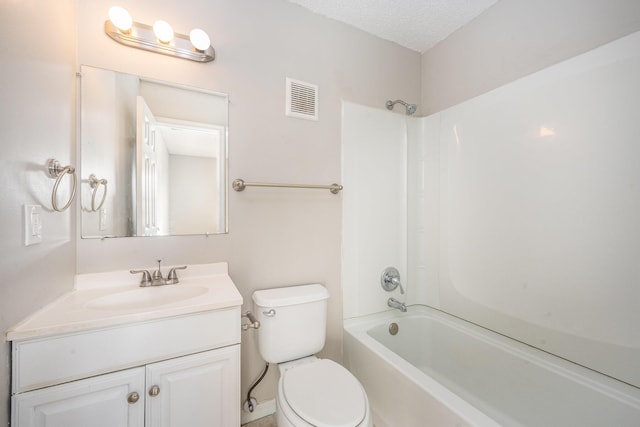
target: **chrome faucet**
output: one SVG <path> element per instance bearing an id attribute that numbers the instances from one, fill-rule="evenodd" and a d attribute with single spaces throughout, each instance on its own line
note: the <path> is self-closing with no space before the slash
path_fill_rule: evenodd
<path id="1" fill-rule="evenodd" d="M 392 308 L 398 309 L 402 312 L 406 312 L 407 308 L 405 304 L 399 301 L 392 297 L 388 299 L 388 306 Z"/>
<path id="2" fill-rule="evenodd" d="M 140 287 L 156 286 L 160 286 L 180 283 L 177 275 L 176 270 L 186 269 L 188 266 L 175 267 L 171 268 L 166 279 L 165 279 L 162 274 L 160 265 L 162 260 L 157 260 L 158 264 L 158 269 L 151 274 L 148 270 L 130 270 L 130 273 L 133 274 L 142 273 L 142 278 L 140 282 Z"/>
<path id="3" fill-rule="evenodd" d="M 399 272 L 396 268 L 392 267 L 387 267 L 383 272 L 381 278 L 381 284 L 384 290 L 388 292 L 392 292 L 394 290 L 399 287 L 401 295 L 405 293 L 400 280 L 400 276 Z"/>

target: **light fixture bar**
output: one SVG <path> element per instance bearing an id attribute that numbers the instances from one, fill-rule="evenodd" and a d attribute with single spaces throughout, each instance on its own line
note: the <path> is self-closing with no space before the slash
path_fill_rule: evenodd
<path id="1" fill-rule="evenodd" d="M 136 22 L 133 22 L 130 32 L 121 32 L 109 19 L 105 23 L 105 33 L 114 40 L 124 45 L 158 53 L 190 60 L 198 62 L 209 62 L 215 60 L 215 52 L 212 46 L 203 51 L 196 49 L 191 42 L 189 36 L 177 33 L 174 33 L 173 39 L 167 43 L 160 42 L 155 34 L 151 26 Z"/>

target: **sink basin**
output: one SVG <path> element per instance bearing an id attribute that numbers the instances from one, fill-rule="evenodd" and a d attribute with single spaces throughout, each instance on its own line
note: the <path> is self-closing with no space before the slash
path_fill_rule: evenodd
<path id="1" fill-rule="evenodd" d="M 147 287 L 124 291 L 94 299 L 86 303 L 84 307 L 92 309 L 119 310 L 149 308 L 157 307 L 193 298 L 202 295 L 208 291 L 207 287 L 196 286 L 166 285 L 162 286 Z"/>

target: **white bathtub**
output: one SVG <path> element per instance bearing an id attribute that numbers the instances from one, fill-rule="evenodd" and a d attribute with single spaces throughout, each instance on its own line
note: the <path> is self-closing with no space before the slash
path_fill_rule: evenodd
<path id="1" fill-rule="evenodd" d="M 615 380 L 436 310 L 423 306 L 411 306 L 406 314 L 395 310 L 345 321 L 344 350 L 344 364 L 360 380 L 367 392 L 372 408 L 376 427 L 477 426 L 554 426 L 607 427 L 640 426 L 640 389 Z M 400 327 L 396 336 L 389 334 L 389 326 L 393 321 Z"/>

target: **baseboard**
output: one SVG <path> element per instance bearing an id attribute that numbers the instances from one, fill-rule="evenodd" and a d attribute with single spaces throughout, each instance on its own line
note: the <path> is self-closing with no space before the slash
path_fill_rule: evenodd
<path id="1" fill-rule="evenodd" d="M 275 398 L 271 400 L 265 401 L 257 404 L 254 408 L 254 412 L 247 412 L 243 410 L 241 412 L 241 424 L 245 424 L 252 421 L 274 414 L 276 411 L 276 405 Z"/>

